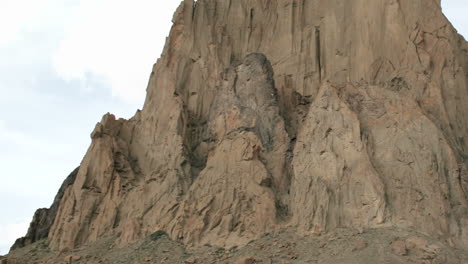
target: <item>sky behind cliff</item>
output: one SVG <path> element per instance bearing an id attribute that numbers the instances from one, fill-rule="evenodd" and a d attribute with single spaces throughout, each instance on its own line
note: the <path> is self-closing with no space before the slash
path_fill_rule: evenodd
<path id="1" fill-rule="evenodd" d="M 0 165 L 2 169 L 0 191 L 0 254 L 5 254 L 16 238 L 24 235 L 35 209 L 49 206 L 62 181 L 80 162 L 90 142 L 89 134 L 104 113 L 109 112 L 125 118 L 131 117 L 143 103 L 146 86 L 152 65 L 160 55 L 171 24 L 172 15 L 180 1 L 176 0 L 159 1 L 149 0 L 42 0 L 0 0 L 0 112 Z M 444 12 L 461 34 L 468 37 L 468 0 L 444 0 Z"/>

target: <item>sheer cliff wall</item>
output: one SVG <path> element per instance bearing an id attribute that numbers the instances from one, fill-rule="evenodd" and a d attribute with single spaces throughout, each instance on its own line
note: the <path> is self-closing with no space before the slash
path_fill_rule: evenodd
<path id="1" fill-rule="evenodd" d="M 418 0 L 235 0 L 185 0 L 174 15 L 172 28 L 162 55 L 153 68 L 143 109 L 129 120 L 116 119 L 108 113 L 92 132 L 92 143 L 82 162 L 73 184 L 66 188 L 48 235 L 51 247 L 59 249 L 72 248 L 110 234 L 119 234 L 118 245 L 123 245 L 161 229 L 188 245 L 212 244 L 227 247 L 244 244 L 271 230 L 291 225 L 302 233 L 322 233 L 337 227 L 375 228 L 387 226 L 410 228 L 449 242 L 455 247 L 468 247 L 467 174 L 468 142 L 464 141 L 468 133 L 468 45 L 442 14 L 440 1 Z"/>

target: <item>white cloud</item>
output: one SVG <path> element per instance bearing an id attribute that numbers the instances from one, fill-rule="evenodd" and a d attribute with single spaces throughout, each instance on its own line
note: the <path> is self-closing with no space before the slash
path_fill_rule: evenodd
<path id="1" fill-rule="evenodd" d="M 33 135 L 26 133 L 7 127 L 6 122 L 0 119 L 0 144 L 3 146 L 10 146 L 14 147 L 14 151 L 11 151 L 11 153 L 19 151 L 27 150 L 30 152 L 40 152 L 44 154 L 51 154 L 59 152 L 64 154 L 70 147 L 70 145 L 56 143 L 51 145 L 51 142 L 46 142 L 42 140 L 37 137 L 33 137 Z"/>
<path id="2" fill-rule="evenodd" d="M 21 31 L 26 30 L 33 20 L 40 14 L 45 5 L 40 1 L 16 0 L 4 0 L 1 5 L 0 14 L 0 47 L 8 45 L 17 40 L 20 35 Z"/>
<path id="3" fill-rule="evenodd" d="M 68 15 L 67 11 L 73 7 L 75 0 L 43 0 L 39 1 L 35 0 L 2 0 L 0 7 L 0 48 L 10 47 L 23 39 L 21 39 L 25 34 L 33 32 L 40 33 L 44 33 L 44 37 L 47 37 L 45 33 L 51 29 L 59 29 L 63 23 L 63 21 L 67 19 Z"/>
<path id="4" fill-rule="evenodd" d="M 113 96 L 118 97 L 129 103 L 142 104 L 148 80 L 153 64 L 159 56 L 163 48 L 164 40 L 170 29 L 172 13 L 181 1 L 175 0 L 169 1 L 139 0 L 130 1 L 118 0 L 82 0 L 77 8 L 73 11 L 72 21 L 65 29 L 66 34 L 59 46 L 54 58 L 54 67 L 59 76 L 65 80 L 82 80 L 83 86 L 87 86 L 89 73 L 103 77 L 111 87 Z"/>

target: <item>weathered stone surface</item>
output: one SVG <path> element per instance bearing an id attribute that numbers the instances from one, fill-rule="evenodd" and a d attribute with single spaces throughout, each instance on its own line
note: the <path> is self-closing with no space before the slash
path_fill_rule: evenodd
<path id="1" fill-rule="evenodd" d="M 244 257 L 240 259 L 236 262 L 239 264 L 254 264 L 256 262 L 255 258 L 251 257 Z"/>
<path id="2" fill-rule="evenodd" d="M 396 240 L 391 244 L 392 252 L 397 255 L 403 256 L 407 255 L 407 248 L 405 242 L 405 241 L 400 240 Z"/>
<path id="3" fill-rule="evenodd" d="M 324 233 L 338 227 L 350 227 L 359 229 L 392 226 L 416 230 L 461 248 L 468 248 L 467 162 L 468 158 L 468 84 L 468 45 L 443 16 L 439 1 L 415 0 L 348 0 L 255 0 L 184 0 L 174 15 L 172 29 L 162 56 L 153 67 L 144 108 L 129 120 L 117 119 L 108 113 L 92 132 L 92 143 L 71 186 L 65 189 L 49 234 L 50 246 L 55 249 L 72 248 L 110 234 L 119 234 L 118 245 L 123 246 L 136 239 L 161 230 L 189 245 L 212 244 L 222 246 L 242 245 L 270 230 L 286 226 L 297 227 L 300 233 Z"/>
<path id="4" fill-rule="evenodd" d="M 200 244 L 209 243 L 214 245 L 230 247 L 236 245 L 245 244 L 262 233 L 272 230 L 277 222 L 277 209 L 276 202 L 281 199 L 282 189 L 287 181 L 285 170 L 285 156 L 289 141 L 285 129 L 283 120 L 279 114 L 278 100 L 272 77 L 273 77 L 272 67 L 262 54 L 250 54 L 241 64 L 227 70 L 212 106 L 208 123 L 208 143 L 206 143 L 209 153 L 206 166 L 194 181 L 180 207 L 175 219 L 175 226 L 169 230 L 180 230 L 176 237 L 182 238 L 187 244 Z"/>
<path id="5" fill-rule="evenodd" d="M 358 239 L 354 242 L 354 246 L 353 250 L 357 251 L 362 250 L 368 247 L 368 242 L 364 239 Z"/>
<path id="6" fill-rule="evenodd" d="M 467 215 L 457 213 L 466 201 L 461 181 L 454 180 L 467 168 L 457 157 L 443 133 L 425 114 L 418 104 L 411 98 L 379 86 L 361 84 L 338 86 L 325 84 L 322 88 L 311 107 L 303 128 L 299 134 L 293 160 L 294 174 L 292 204 L 294 221 L 305 231 L 322 232 L 338 226 L 370 226 L 376 227 L 387 224 L 416 229 L 420 231 L 442 236 L 467 227 L 453 223 L 463 218 Z"/>
<path id="7" fill-rule="evenodd" d="M 78 261 L 82 259 L 82 257 L 77 255 L 69 255 L 64 258 L 64 261 L 68 264 L 76 263 Z"/>
<path id="8" fill-rule="evenodd" d="M 299 135 L 294 152 L 293 164 L 294 174 L 291 205 L 294 218 L 293 222 L 299 226 L 301 230 L 316 233 L 326 232 L 331 228 L 342 226 L 376 226 L 384 222 L 386 204 L 385 197 L 384 185 L 378 173 L 373 166 L 365 148 L 366 144 L 362 140 L 362 132 L 358 116 L 352 110 L 345 102 L 341 101 L 336 90 L 331 85 L 324 85 L 310 108 L 308 116 Z"/>

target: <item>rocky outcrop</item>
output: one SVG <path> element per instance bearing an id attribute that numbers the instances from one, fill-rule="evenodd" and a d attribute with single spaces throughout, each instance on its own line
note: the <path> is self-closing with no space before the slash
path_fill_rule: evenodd
<path id="1" fill-rule="evenodd" d="M 23 237 L 17 239 L 13 245 L 10 250 L 21 248 L 40 240 L 47 238 L 51 227 L 57 214 L 57 211 L 65 191 L 69 186 L 73 184 L 77 173 L 79 168 L 76 168 L 65 180 L 62 184 L 58 191 L 50 208 L 44 208 L 38 209 L 35 213 L 28 229 L 27 234 Z"/>
<path id="2" fill-rule="evenodd" d="M 454 224 L 465 217 L 466 199 L 462 179 L 466 173 L 466 165 L 460 162 L 443 133 L 425 114 L 417 102 L 393 90 L 391 82 L 387 87 L 363 84 L 339 86 L 324 85 L 311 106 L 308 117 L 298 137 L 293 160 L 294 174 L 293 215 L 300 228 L 305 231 L 322 232 L 339 226 L 358 227 L 374 227 L 393 225 L 414 229 L 433 235 L 459 237 L 458 243 L 463 243 L 466 224 Z"/>
<path id="3" fill-rule="evenodd" d="M 289 138 L 286 132 L 283 119 L 280 115 L 277 92 L 274 85 L 272 67 L 263 54 L 249 54 L 242 63 L 231 67 L 222 75 L 222 83 L 212 104 L 207 124 L 208 136 L 199 147 L 209 149 L 206 165 L 192 184 L 179 207 L 174 223 L 169 230 L 176 231 L 177 236 L 189 245 L 212 244 L 229 247 L 247 243 L 262 233 L 270 231 L 278 224 L 282 198 L 286 191 L 285 187 L 289 181 L 285 165 L 286 153 L 289 146 Z"/>
<path id="4" fill-rule="evenodd" d="M 129 120 L 117 119 L 108 113 L 92 132 L 92 143 L 71 186 L 65 190 L 48 236 L 52 249 L 73 248 L 110 234 L 120 235 L 116 243 L 119 247 L 161 229 L 188 245 L 213 244 L 227 247 L 244 244 L 270 230 L 287 226 L 295 227 L 302 233 L 324 233 L 338 227 L 375 228 L 389 226 L 412 229 L 462 248 L 468 248 L 468 179 L 467 173 L 468 142 L 464 141 L 468 133 L 467 43 L 453 28 L 442 14 L 439 1 L 413 0 L 351 0 L 347 1 L 303 0 L 197 0 L 184 0 L 174 15 L 172 29 L 162 56 L 153 67 L 144 108 Z"/>

